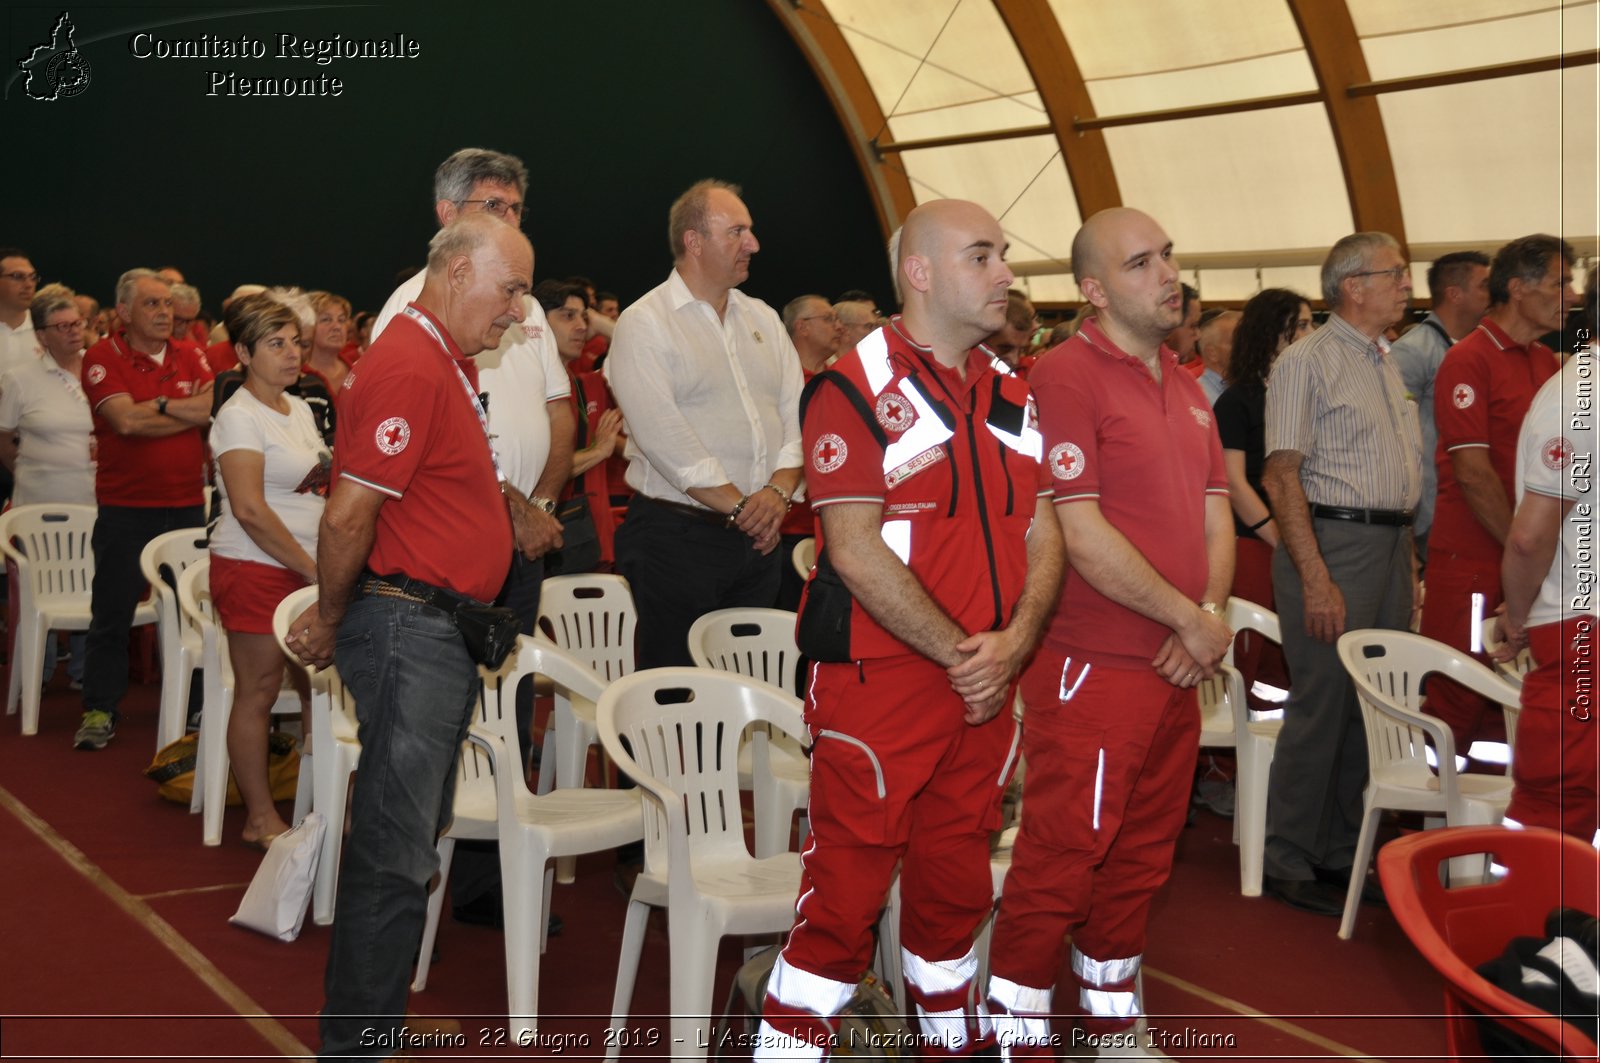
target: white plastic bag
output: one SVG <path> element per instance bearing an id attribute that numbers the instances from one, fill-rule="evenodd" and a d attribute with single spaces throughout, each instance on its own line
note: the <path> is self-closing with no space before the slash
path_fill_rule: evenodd
<path id="1" fill-rule="evenodd" d="M 244 895 L 238 910 L 229 920 L 232 924 L 259 932 L 286 942 L 294 941 L 299 935 L 311 896 L 326 825 L 325 816 L 313 810 L 297 825 L 274 840 Z"/>

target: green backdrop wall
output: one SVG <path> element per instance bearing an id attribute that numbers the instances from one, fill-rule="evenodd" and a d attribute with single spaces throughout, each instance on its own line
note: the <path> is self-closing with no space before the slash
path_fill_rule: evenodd
<path id="1" fill-rule="evenodd" d="M 744 289 L 778 306 L 800 292 L 863 287 L 889 298 L 888 274 L 875 214 L 838 122 L 804 58 L 762 0 L 588 0 L 581 4 L 530 2 L 274 6 L 109 4 L 66 8 L 90 79 L 79 94 L 47 102 L 30 97 L 18 62 L 49 41 L 62 6 L 8 5 L 2 16 L 6 38 L 0 129 L 0 243 L 26 248 L 40 272 L 109 302 L 116 276 L 131 265 L 179 265 L 213 310 L 238 282 L 289 283 L 346 293 L 359 308 L 376 308 L 392 287 L 397 269 L 421 263 L 432 230 L 431 175 L 439 160 L 463 145 L 490 147 L 522 156 L 532 174 L 524 225 L 535 245 L 538 278 L 583 273 L 630 300 L 662 281 L 670 265 L 665 234 L 666 209 L 678 191 L 700 177 L 716 176 L 742 184 L 763 246 Z M 327 63 L 279 56 L 281 33 L 306 41 L 407 39 L 418 46 L 416 59 L 339 58 Z M 212 72 L 241 79 L 341 79 L 341 95 L 213 96 Z M 262 46 L 265 59 L 189 58 L 157 54 L 172 47 L 217 50 L 242 40 Z"/>

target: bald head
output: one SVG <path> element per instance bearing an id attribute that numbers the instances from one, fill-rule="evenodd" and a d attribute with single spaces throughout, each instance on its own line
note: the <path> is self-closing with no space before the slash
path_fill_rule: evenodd
<path id="1" fill-rule="evenodd" d="M 517 228 L 486 212 L 462 214 L 438 231 L 430 242 L 426 279 L 419 303 L 440 318 L 464 354 L 471 355 L 498 347 L 501 336 L 510 325 L 524 319 L 526 296 L 531 287 L 533 252 L 527 237 Z"/>
<path id="2" fill-rule="evenodd" d="M 1092 215 L 1075 236 L 1072 247 L 1074 273 L 1083 298 L 1095 307 L 1109 336 L 1125 350 L 1151 362 L 1161 342 L 1183 319 L 1182 294 L 1172 242 L 1160 224 L 1148 215 L 1132 208 L 1111 208 Z"/>
<path id="3" fill-rule="evenodd" d="M 1108 241 L 1130 224 L 1138 221 L 1153 222 L 1147 215 L 1137 209 L 1126 207 L 1114 207 L 1097 212 L 1084 222 L 1073 240 L 1070 253 L 1073 273 L 1080 286 L 1085 277 L 1100 278 L 1107 266 Z"/>
<path id="4" fill-rule="evenodd" d="M 1014 277 L 1004 263 L 1006 242 L 998 221 L 981 206 L 967 201 L 939 200 L 920 205 L 907 216 L 898 245 L 897 276 L 903 291 L 906 324 L 916 338 L 934 347 L 941 360 L 952 365 L 970 349 L 1005 324 L 1006 291 Z"/>

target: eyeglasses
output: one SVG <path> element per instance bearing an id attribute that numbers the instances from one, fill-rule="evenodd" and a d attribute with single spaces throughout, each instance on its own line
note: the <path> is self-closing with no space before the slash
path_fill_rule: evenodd
<path id="1" fill-rule="evenodd" d="M 500 217 L 504 220 L 521 219 L 523 212 L 524 204 L 517 202 L 510 202 L 498 198 L 466 199 L 457 201 L 457 207 L 469 204 L 481 204 L 484 211 Z"/>
<path id="2" fill-rule="evenodd" d="M 801 321 L 820 320 L 828 323 L 832 325 L 837 325 L 841 323 L 841 319 L 836 312 L 824 315 L 813 315 L 801 317 L 796 320 Z"/>
<path id="3" fill-rule="evenodd" d="M 1387 276 L 1397 283 L 1401 281 L 1409 275 L 1409 266 L 1402 265 L 1386 270 L 1377 270 L 1361 271 L 1351 275 L 1356 277 L 1375 276 Z"/>
<path id="4" fill-rule="evenodd" d="M 63 335 L 68 334 L 74 331 L 82 331 L 86 326 L 86 322 L 81 319 L 75 320 L 48 324 L 43 326 L 43 328 L 55 330 Z"/>
<path id="5" fill-rule="evenodd" d="M 6 279 L 19 283 L 25 283 L 30 282 L 37 284 L 41 278 L 41 274 L 37 272 L 9 271 L 11 272 L 0 273 L 0 278 Z"/>

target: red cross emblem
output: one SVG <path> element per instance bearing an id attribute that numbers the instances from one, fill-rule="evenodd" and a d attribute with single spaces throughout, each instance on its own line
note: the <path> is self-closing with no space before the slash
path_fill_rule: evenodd
<path id="1" fill-rule="evenodd" d="M 1475 390 L 1469 385 L 1463 383 L 1457 385 L 1452 392 L 1452 401 L 1456 408 L 1465 409 L 1471 406 L 1475 400 Z"/>
<path id="2" fill-rule="evenodd" d="M 411 431 L 407 421 L 400 417 L 391 417 L 382 422 L 377 428 L 375 436 L 376 445 L 384 454 L 392 456 L 398 454 L 405 449 L 409 442 Z"/>
<path id="3" fill-rule="evenodd" d="M 843 465 L 848 453 L 848 448 L 844 440 L 838 434 L 828 433 L 818 439 L 812 450 L 812 465 L 818 472 L 827 473 L 834 471 Z"/>
<path id="4" fill-rule="evenodd" d="M 875 409 L 877 420 L 885 430 L 902 433 L 909 430 L 916 422 L 917 416 L 914 408 L 902 395 L 892 392 L 886 392 L 878 397 Z"/>
<path id="5" fill-rule="evenodd" d="M 1059 480 L 1073 480 L 1084 472 L 1084 455 L 1079 447 L 1069 442 L 1063 442 L 1053 447 L 1049 453 L 1049 464 L 1053 475 Z"/>
<path id="6" fill-rule="evenodd" d="M 1574 450 L 1572 443 L 1564 437 L 1552 437 L 1541 446 L 1541 456 L 1546 467 L 1552 470 L 1559 470 L 1567 467 L 1571 460 Z"/>

